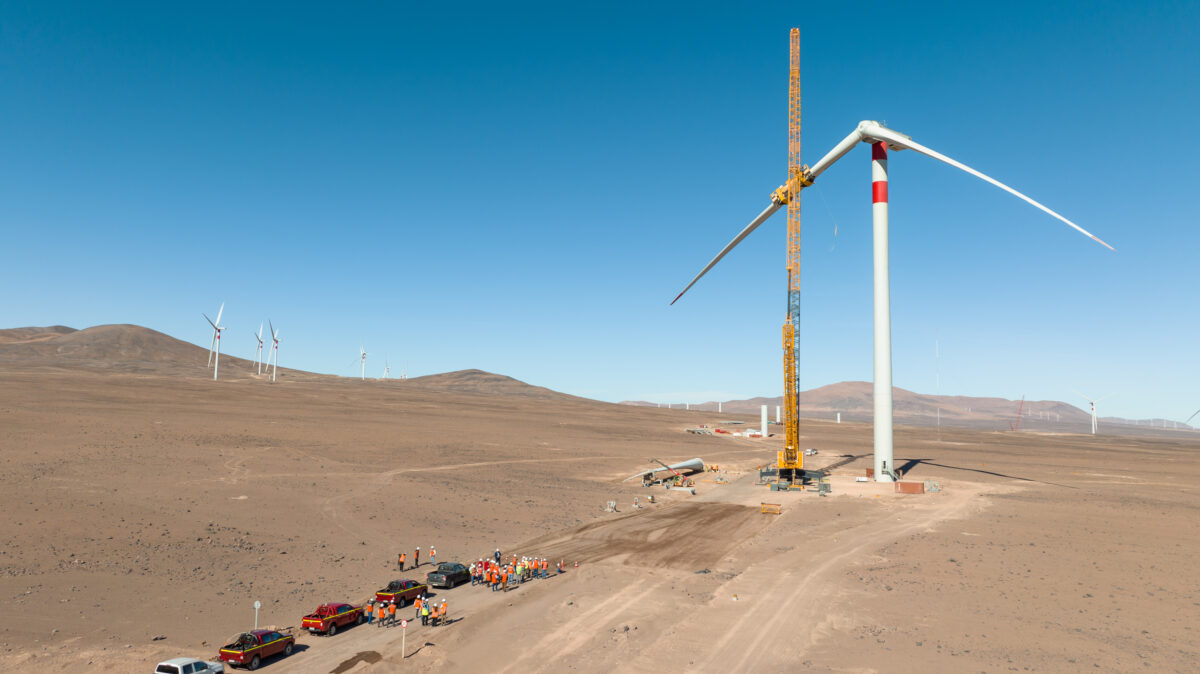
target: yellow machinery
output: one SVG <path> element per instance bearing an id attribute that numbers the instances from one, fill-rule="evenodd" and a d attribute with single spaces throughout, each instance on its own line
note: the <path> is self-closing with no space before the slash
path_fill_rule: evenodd
<path id="1" fill-rule="evenodd" d="M 800 37 L 798 28 L 792 28 L 790 35 L 788 183 L 775 190 L 774 201 L 787 205 L 787 245 L 788 313 L 783 328 L 784 372 L 784 404 L 785 424 L 784 447 L 778 454 L 779 478 L 795 481 L 803 477 L 803 454 L 799 450 L 798 405 L 799 384 L 797 374 L 801 273 L 801 214 L 800 191 L 812 182 L 807 176 L 808 168 L 801 163 L 801 96 L 800 73 Z"/>

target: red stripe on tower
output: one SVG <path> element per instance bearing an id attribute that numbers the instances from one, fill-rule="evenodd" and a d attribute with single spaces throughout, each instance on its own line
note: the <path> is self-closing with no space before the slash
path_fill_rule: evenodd
<path id="1" fill-rule="evenodd" d="M 879 181 L 873 183 L 873 203 L 888 203 L 888 185 L 887 181 Z"/>

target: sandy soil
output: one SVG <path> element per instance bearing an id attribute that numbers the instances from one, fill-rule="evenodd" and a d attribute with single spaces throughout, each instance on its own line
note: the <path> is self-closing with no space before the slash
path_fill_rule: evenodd
<path id="1" fill-rule="evenodd" d="M 493 550 L 567 559 L 568 573 L 500 594 L 466 586 L 444 592 L 456 622 L 443 628 L 409 627 L 402 653 L 400 629 L 354 628 L 332 638 L 300 637 L 300 653 L 268 665 L 268 671 L 797 671 L 1195 671 L 1200 669 L 1200 590 L 1192 561 L 1200 551 L 1198 440 L 982 432 L 900 428 L 895 445 L 911 479 L 938 481 L 942 492 L 908 497 L 852 481 L 869 462 L 870 426 L 807 421 L 804 439 L 826 464 L 845 454 L 862 457 L 838 469 L 832 496 L 772 493 L 755 484 L 754 466 L 771 461 L 777 441 L 687 435 L 685 427 L 718 421 L 718 414 L 611 405 L 505 387 L 489 393 L 487 378 L 433 385 L 313 378 L 270 385 L 251 377 L 223 383 L 145 373 L 0 370 L 0 506 L 0 593 L 9 609 L 0 618 L 0 671 L 64 671 L 87 662 L 104 671 L 147 672 L 159 660 L 179 655 L 212 656 L 224 637 L 251 626 L 255 599 L 263 601 L 260 623 L 287 627 L 322 601 L 361 600 L 396 576 L 395 553 L 436 544 L 439 560 L 476 558 Z M 634 511 L 631 502 L 652 492 L 624 479 L 656 457 L 670 461 L 698 457 L 730 468 L 731 485 L 700 477 L 695 497 L 655 490 L 662 503 Z M 762 515 L 761 501 L 782 503 L 783 515 Z M 616 515 L 601 510 L 610 498 L 621 504 Z"/>

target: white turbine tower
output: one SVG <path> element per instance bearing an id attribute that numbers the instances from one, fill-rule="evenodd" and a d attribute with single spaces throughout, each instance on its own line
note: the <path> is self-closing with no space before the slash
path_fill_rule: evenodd
<path id="1" fill-rule="evenodd" d="M 1094 400 L 1082 393 L 1076 391 L 1074 392 L 1088 402 L 1089 402 L 1091 411 L 1091 434 L 1097 434 L 1097 427 L 1096 404 L 1097 403 L 1110 397 L 1115 394 L 1109 394 L 1101 398 Z"/>
<path id="2" fill-rule="evenodd" d="M 891 344 L 888 208 L 888 180 L 887 151 L 909 149 L 943 162 L 981 179 L 1011 194 L 1048 214 L 1110 249 L 1109 245 L 1056 212 L 1029 197 L 990 177 L 914 141 L 909 137 L 887 128 L 875 121 L 861 121 L 854 130 L 811 167 L 802 170 L 786 184 L 771 194 L 771 203 L 718 253 L 671 303 L 676 301 L 731 250 L 790 200 L 799 198 L 799 193 L 833 164 L 848 153 L 859 143 L 869 143 L 872 147 L 872 174 L 874 285 L 874 384 L 873 391 L 874 413 L 874 465 L 876 480 L 892 482 L 894 469 L 893 452 L 893 406 Z"/>
<path id="3" fill-rule="evenodd" d="M 256 359 L 258 375 L 262 375 L 262 361 L 261 357 L 263 349 L 264 343 L 262 336 L 263 330 L 263 325 L 260 321 L 260 329 L 256 336 L 257 342 Z"/>
<path id="4" fill-rule="evenodd" d="M 206 314 L 202 314 L 206 320 L 213 328 L 213 337 L 210 345 L 209 360 L 209 364 L 213 366 L 214 372 L 214 380 L 218 380 L 220 343 L 221 332 L 225 329 L 220 323 L 221 318 L 223 311 L 223 302 L 218 312 L 216 322 L 209 318 Z"/>
<path id="5" fill-rule="evenodd" d="M 268 366 L 271 370 L 271 382 L 276 381 L 277 369 L 277 356 L 279 345 L 279 331 L 275 330 L 269 320 L 268 325 L 270 329 L 272 342 L 271 352 L 268 358 Z"/>
<path id="6" fill-rule="evenodd" d="M 385 353 L 385 369 L 381 378 L 384 379 L 388 379 L 390 374 L 390 366 L 388 363 L 388 359 Z"/>
<path id="7" fill-rule="evenodd" d="M 216 346 L 219 333 L 213 321 L 209 320 L 206 314 L 202 314 L 211 325 L 213 325 L 213 333 L 211 341 L 208 362 L 208 366 L 212 366 L 213 356 L 213 352 Z M 220 322 L 221 315 L 223 311 L 223 301 L 219 309 L 216 323 Z"/>
<path id="8" fill-rule="evenodd" d="M 361 371 L 360 376 L 361 380 L 365 381 L 365 367 L 366 357 L 368 353 L 362 345 L 360 345 L 360 351 Z"/>

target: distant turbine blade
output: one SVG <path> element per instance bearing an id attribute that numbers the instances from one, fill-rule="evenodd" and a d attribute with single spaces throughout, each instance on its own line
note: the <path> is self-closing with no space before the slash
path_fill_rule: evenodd
<path id="1" fill-rule="evenodd" d="M 1084 394 L 1075 390 L 1072 391 L 1090 403 L 1091 403 L 1095 402 L 1090 398 Z"/>
<path id="2" fill-rule="evenodd" d="M 277 338 L 277 334 L 270 320 L 268 320 L 268 325 L 271 331 L 271 334 L 273 338 Z"/>
<path id="3" fill-rule="evenodd" d="M 217 328 L 217 324 L 212 320 L 205 314 L 202 313 L 202 315 L 210 324 L 213 328 L 215 331 Z M 219 320 L 219 315 L 218 317 L 218 322 Z"/>
<path id="4" fill-rule="evenodd" d="M 216 319 L 216 324 L 220 325 L 221 318 L 223 311 L 224 304 L 223 301 L 219 309 L 218 315 Z"/>
<path id="5" fill-rule="evenodd" d="M 1117 394 L 1115 393 L 1110 393 L 1096 400 L 1097 403 L 1109 398 Z"/>
<path id="6" fill-rule="evenodd" d="M 1196 410 L 1198 411 L 1194 413 L 1183 423 L 1187 424 L 1190 423 L 1192 419 L 1196 417 L 1198 415 L 1200 415 L 1200 410 Z"/>
<path id="7" fill-rule="evenodd" d="M 758 227 L 780 209 L 783 204 L 772 203 L 753 220 L 718 253 L 708 264 L 683 290 L 670 304 L 672 305 L 676 302 L 702 277 L 712 268 L 729 252 Z"/>
<path id="8" fill-rule="evenodd" d="M 260 343 L 262 340 L 263 324 L 260 321 L 260 329 L 258 332 L 258 336 Z"/>
<path id="9" fill-rule="evenodd" d="M 1057 219 L 1104 246 L 1115 251 L 1113 247 L 1063 216 L 1040 203 L 1008 186 L 980 172 L 920 144 L 901 134 L 881 126 L 873 124 L 863 129 L 865 134 L 874 138 L 902 148 L 908 148 L 920 153 L 948 164 L 977 177 L 1017 197 Z"/>

